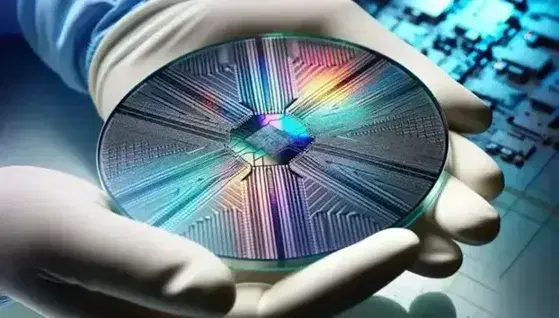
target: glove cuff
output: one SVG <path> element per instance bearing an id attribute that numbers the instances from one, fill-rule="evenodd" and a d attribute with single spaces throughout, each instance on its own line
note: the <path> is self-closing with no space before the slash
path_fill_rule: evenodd
<path id="1" fill-rule="evenodd" d="M 186 23 L 193 18 L 193 12 L 197 1 L 169 0 L 156 1 L 151 0 L 138 9 L 131 12 L 115 24 L 98 46 L 91 61 L 88 80 L 90 94 L 100 116 L 105 121 L 121 99 L 133 88 L 154 71 L 188 51 L 188 47 L 182 47 L 168 43 L 176 32 L 180 32 L 178 21 L 182 19 Z"/>

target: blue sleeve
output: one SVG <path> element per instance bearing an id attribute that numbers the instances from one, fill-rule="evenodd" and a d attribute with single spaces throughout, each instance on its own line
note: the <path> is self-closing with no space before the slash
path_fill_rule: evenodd
<path id="1" fill-rule="evenodd" d="M 18 19 L 24 36 L 33 50 L 53 71 L 57 73 L 68 86 L 78 91 L 88 93 L 87 79 L 89 66 L 93 55 L 97 47 L 108 30 L 121 18 L 137 6 L 141 4 L 147 0 L 18 0 Z"/>

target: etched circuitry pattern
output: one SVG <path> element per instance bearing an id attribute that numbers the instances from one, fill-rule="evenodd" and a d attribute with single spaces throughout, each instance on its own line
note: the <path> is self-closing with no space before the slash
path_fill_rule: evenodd
<path id="1" fill-rule="evenodd" d="M 389 59 L 360 47 L 336 40 L 289 36 L 266 36 L 222 44 L 190 54 L 154 74 L 120 103 L 106 124 L 99 148 L 99 166 L 104 186 L 128 216 L 194 240 L 222 257 L 234 259 L 285 261 L 320 255 L 345 247 L 387 227 L 402 225 L 421 212 L 418 206 L 432 190 L 440 175 L 446 158 L 447 134 L 442 114 L 422 83 Z"/>

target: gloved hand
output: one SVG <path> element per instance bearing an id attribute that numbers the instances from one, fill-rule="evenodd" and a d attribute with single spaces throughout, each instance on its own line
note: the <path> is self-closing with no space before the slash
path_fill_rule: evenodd
<path id="1" fill-rule="evenodd" d="M 414 232 L 402 229 L 386 230 L 336 253 L 288 277 L 259 277 L 246 273 L 232 273 L 213 255 L 199 246 L 182 238 L 111 213 L 110 206 L 102 192 L 93 186 L 64 174 L 31 167 L 0 168 L 0 286 L 11 296 L 48 317 L 176 317 L 228 312 L 231 317 L 301 316 L 322 317 L 338 313 L 371 295 L 408 268 L 425 276 L 442 277 L 452 274 L 461 264 L 461 251 L 454 240 L 479 245 L 491 241 L 499 232 L 499 216 L 486 201 L 499 194 L 503 186 L 502 174 L 492 159 L 458 133 L 480 133 L 490 124 L 491 114 L 482 102 L 451 79 L 426 58 L 388 32 L 355 4 L 348 0 L 268 0 L 206 1 L 152 0 L 126 16 L 113 27 L 95 52 L 89 74 L 89 91 L 101 115 L 105 120 L 119 100 L 133 87 L 153 71 L 192 50 L 235 37 L 272 32 L 296 32 L 342 38 L 374 49 L 401 63 L 425 82 L 444 109 L 451 128 L 450 177 L 434 208 L 415 225 Z"/>
<path id="2" fill-rule="evenodd" d="M 110 204 L 102 191 L 87 182 L 62 173 L 33 167 L 7 167 L 0 170 L 0 287 L 17 300 L 47 317 L 105 317 L 109 318 L 132 317 L 209 317 L 229 312 L 229 317 L 265 317 L 276 316 L 297 317 L 305 315 L 312 317 L 325 317 L 354 305 L 379 289 L 399 275 L 415 261 L 420 240 L 410 231 L 403 229 L 386 230 L 332 255 L 273 285 L 256 282 L 234 284 L 247 278 L 241 273 L 237 277 L 214 255 L 200 246 L 179 236 L 126 218 L 111 212 Z"/>

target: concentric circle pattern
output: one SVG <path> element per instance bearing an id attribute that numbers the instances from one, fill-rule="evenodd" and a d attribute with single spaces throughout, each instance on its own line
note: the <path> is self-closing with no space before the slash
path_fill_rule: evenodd
<path id="1" fill-rule="evenodd" d="M 270 35 L 216 45 L 194 52 L 160 69 L 132 91 L 117 107 L 105 125 L 99 146 L 99 168 L 103 184 L 123 212 L 130 217 L 194 240 L 224 258 L 268 268 L 285 266 L 318 257 L 349 245 L 388 227 L 406 225 L 423 212 L 425 199 L 433 192 L 444 167 L 447 150 L 447 131 L 441 111 L 424 85 L 398 64 L 383 56 L 356 45 L 332 39 L 277 35 Z"/>

